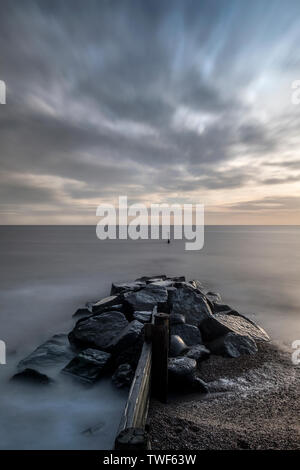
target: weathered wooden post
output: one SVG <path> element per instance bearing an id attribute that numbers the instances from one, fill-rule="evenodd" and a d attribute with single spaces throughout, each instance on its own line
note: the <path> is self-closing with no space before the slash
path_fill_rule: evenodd
<path id="1" fill-rule="evenodd" d="M 154 325 L 152 325 L 152 392 L 153 396 L 164 403 L 167 403 L 168 385 L 168 363 L 169 341 L 169 315 L 164 313 L 156 313 L 154 316 Z"/>

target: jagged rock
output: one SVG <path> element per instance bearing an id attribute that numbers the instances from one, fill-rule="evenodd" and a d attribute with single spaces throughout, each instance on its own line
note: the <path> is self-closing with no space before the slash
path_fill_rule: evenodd
<path id="1" fill-rule="evenodd" d="M 164 311 L 167 304 L 168 296 L 166 288 L 161 286 L 157 286 L 150 284 L 144 288 L 136 292 L 128 293 L 124 294 L 124 303 L 127 307 L 130 312 L 139 311 L 151 311 L 151 313 L 156 305 L 159 311 Z"/>
<path id="2" fill-rule="evenodd" d="M 167 278 L 173 281 L 174 282 L 186 282 L 185 276 L 177 276 L 173 277 Z"/>
<path id="3" fill-rule="evenodd" d="M 146 286 L 146 282 L 144 281 L 133 281 L 129 282 L 125 282 L 113 283 L 111 289 L 111 296 L 114 295 L 123 293 L 131 291 L 137 291 Z"/>
<path id="4" fill-rule="evenodd" d="M 169 323 L 170 325 L 183 324 L 185 323 L 185 319 L 184 315 L 178 314 L 170 314 L 169 317 Z"/>
<path id="5" fill-rule="evenodd" d="M 199 362 L 204 359 L 205 359 L 210 355 L 210 351 L 202 344 L 199 344 L 199 345 L 192 346 L 187 352 L 185 355 L 190 358 L 195 360 L 198 362 Z"/>
<path id="6" fill-rule="evenodd" d="M 192 287 L 187 284 L 180 288 L 179 288 L 174 292 L 170 292 L 171 314 L 179 313 L 184 315 L 187 323 L 197 326 L 205 319 L 212 315 L 210 308 L 204 296 L 203 296 L 196 290 Z"/>
<path id="7" fill-rule="evenodd" d="M 171 387 L 177 388 L 182 388 L 191 389 L 207 393 L 208 389 L 206 384 L 196 375 L 197 366 L 197 362 L 193 359 L 184 356 L 184 357 L 169 358 L 168 364 L 168 368 L 170 383 Z"/>
<path id="8" fill-rule="evenodd" d="M 97 302 L 90 305 L 89 304 L 89 308 L 91 308 L 92 313 L 97 314 L 103 312 L 105 309 L 107 312 L 107 308 L 118 305 L 118 304 L 122 304 L 121 299 L 121 297 L 117 295 L 112 295 L 110 296 L 102 299 Z"/>
<path id="9" fill-rule="evenodd" d="M 18 367 L 20 369 L 33 367 L 42 372 L 45 368 L 57 365 L 62 363 L 66 363 L 75 356 L 75 353 L 70 346 L 67 334 L 57 334 L 41 345 L 36 348 L 33 352 L 19 362 Z"/>
<path id="10" fill-rule="evenodd" d="M 111 356 L 109 353 L 102 351 L 96 349 L 88 348 L 77 355 L 62 371 L 62 372 L 73 376 L 81 380 L 91 383 L 93 383 L 98 380 L 108 367 Z"/>
<path id="11" fill-rule="evenodd" d="M 239 314 L 238 316 L 234 314 L 232 315 L 225 313 L 219 313 L 214 315 L 202 322 L 200 327 L 204 342 L 210 342 L 219 337 L 231 332 L 254 339 L 256 341 L 269 341 L 269 337 L 264 330 L 246 317 Z"/>
<path id="12" fill-rule="evenodd" d="M 212 304 L 212 309 L 213 313 L 218 313 L 223 312 L 227 314 L 237 315 L 238 316 L 240 315 L 236 310 L 232 309 L 229 305 L 225 304 L 221 304 L 213 301 Z"/>
<path id="13" fill-rule="evenodd" d="M 115 385 L 119 388 L 121 388 L 125 386 L 130 386 L 131 383 L 134 375 L 134 372 L 130 364 L 126 363 L 125 364 L 121 364 L 117 369 L 112 377 L 112 380 Z"/>
<path id="14" fill-rule="evenodd" d="M 258 349 L 256 344 L 254 340 L 247 336 L 243 336 L 232 332 L 229 332 L 224 336 L 217 338 L 213 342 L 209 343 L 209 348 L 212 353 L 218 355 L 236 358 L 242 355 L 252 355 L 256 353 Z"/>
<path id="15" fill-rule="evenodd" d="M 11 380 L 15 380 L 28 382 L 28 383 L 45 385 L 49 384 L 53 382 L 54 381 L 45 374 L 43 374 L 36 370 L 31 368 L 27 368 L 22 371 L 14 375 Z"/>
<path id="16" fill-rule="evenodd" d="M 147 323 L 151 322 L 152 312 L 144 311 L 135 311 L 133 315 L 134 320 L 137 320 L 142 323 Z"/>
<path id="17" fill-rule="evenodd" d="M 80 348 L 93 348 L 106 351 L 112 342 L 128 324 L 128 322 L 122 312 L 112 311 L 93 316 L 78 322 L 77 323 L 69 335 L 69 341 L 76 346 Z"/>
<path id="18" fill-rule="evenodd" d="M 174 283 L 172 280 L 162 280 L 158 281 L 154 281 L 149 284 L 153 286 L 156 285 L 154 286 L 159 286 L 167 288 L 172 287 Z"/>
<path id="19" fill-rule="evenodd" d="M 110 344 L 108 348 L 114 355 L 118 355 L 118 354 L 134 345 L 142 334 L 142 331 L 144 326 L 140 321 L 134 320 L 127 325 L 113 340 Z"/>
<path id="20" fill-rule="evenodd" d="M 170 326 L 170 330 L 172 335 L 177 335 L 181 337 L 186 344 L 186 345 L 191 346 L 202 343 L 202 339 L 201 334 L 199 330 L 196 326 L 188 324 L 180 324 L 176 323 L 178 324 L 172 325 Z"/>
<path id="21" fill-rule="evenodd" d="M 170 340 L 169 356 L 172 357 L 176 357 L 181 355 L 188 351 L 188 347 L 180 336 L 176 335 L 171 335 Z"/>

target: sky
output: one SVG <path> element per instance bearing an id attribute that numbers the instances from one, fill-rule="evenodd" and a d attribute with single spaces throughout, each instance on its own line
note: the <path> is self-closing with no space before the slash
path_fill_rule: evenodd
<path id="1" fill-rule="evenodd" d="M 210 224 L 300 224 L 300 106 L 292 103 L 292 83 L 300 79 L 300 0 L 83 0 L 0 0 L 0 79 L 6 83 L 6 104 L 0 104 L 0 224 L 96 224 L 96 206 L 105 203 L 116 203 L 119 196 L 126 195 L 130 203 L 205 204 L 205 223 Z"/>

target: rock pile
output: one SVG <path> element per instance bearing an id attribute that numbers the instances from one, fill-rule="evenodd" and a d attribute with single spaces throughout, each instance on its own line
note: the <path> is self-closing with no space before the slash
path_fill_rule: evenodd
<path id="1" fill-rule="evenodd" d="M 104 375 L 111 374 L 113 382 L 117 387 L 130 385 L 138 362 L 144 339 L 144 324 L 150 321 L 153 310 L 169 314 L 170 333 L 169 370 L 170 384 L 177 388 L 186 388 L 206 392 L 208 387 L 201 379 L 201 362 L 212 354 L 235 358 L 245 354 L 255 354 L 257 350 L 257 342 L 270 340 L 265 331 L 243 315 L 222 302 L 219 294 L 205 290 L 202 284 L 195 280 L 187 282 L 184 277 L 159 276 L 143 277 L 133 281 L 112 284 L 110 296 L 95 302 L 88 302 L 85 307 L 78 309 L 73 316 L 77 319 L 73 329 L 68 335 L 56 335 L 39 347 L 19 363 L 19 371 L 15 378 L 47 383 L 48 371 L 52 366 L 60 367 L 61 372 L 87 383 L 93 383 Z M 49 383 L 53 382 L 49 376 Z"/>

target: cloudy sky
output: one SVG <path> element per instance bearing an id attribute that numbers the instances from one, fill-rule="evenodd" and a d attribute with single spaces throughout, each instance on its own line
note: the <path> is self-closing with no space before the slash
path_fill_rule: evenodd
<path id="1" fill-rule="evenodd" d="M 7 83 L 7 105 L 0 105 L 0 224 L 95 224 L 97 204 L 117 201 L 118 195 L 127 195 L 130 202 L 205 203 L 207 224 L 300 224 L 300 105 L 292 104 L 292 82 L 300 79 L 300 0 L 96 0 L 19 0 L 1 0 L 0 33 L 0 79 Z"/>

